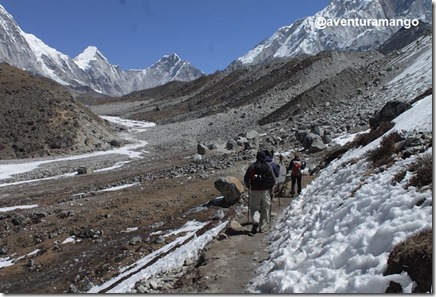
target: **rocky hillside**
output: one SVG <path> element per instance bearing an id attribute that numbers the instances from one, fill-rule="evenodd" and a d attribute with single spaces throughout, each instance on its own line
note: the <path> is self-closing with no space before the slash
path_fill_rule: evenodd
<path id="1" fill-rule="evenodd" d="M 62 86 L 48 79 L 35 76 L 19 69 L 6 64 L 0 64 L 0 159 L 8 159 L 49 156 L 70 153 L 89 152 L 102 149 L 107 149 L 114 145 L 120 145 L 119 141 L 112 134 L 111 127 L 78 101 Z"/>
<path id="2" fill-rule="evenodd" d="M 431 88 L 431 36 L 425 29 L 422 33 L 411 31 L 403 32 L 403 40 L 407 38 L 410 43 L 404 47 L 396 41 L 390 40 L 390 50 L 381 52 L 377 51 L 353 52 L 323 52 L 313 56 L 277 59 L 268 64 L 248 66 L 234 71 L 223 71 L 189 82 L 178 82 L 151 89 L 135 92 L 120 98 L 113 98 L 109 100 L 86 100 L 97 113 L 115 115 L 132 119 L 150 121 L 166 126 L 165 133 L 155 133 L 156 129 L 150 129 L 144 137 L 150 145 L 155 142 L 160 144 L 156 152 L 174 149 L 182 144 L 183 149 L 193 152 L 198 144 L 217 140 L 222 147 L 239 135 L 253 129 L 266 136 L 272 147 L 295 142 L 297 146 L 307 133 L 314 139 L 312 132 L 316 131 L 318 144 L 314 151 L 326 149 L 332 139 L 338 137 L 344 133 L 354 133 L 366 130 L 371 117 L 388 102 L 394 100 L 410 102 Z M 404 88 L 405 84 L 415 86 L 412 88 Z M 414 83 L 415 77 L 420 79 Z M 305 148 L 310 148 L 308 143 Z"/>

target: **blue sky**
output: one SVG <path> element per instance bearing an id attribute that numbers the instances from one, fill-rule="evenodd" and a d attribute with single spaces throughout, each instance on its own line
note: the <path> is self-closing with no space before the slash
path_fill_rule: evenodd
<path id="1" fill-rule="evenodd" d="M 324 8 L 330 1 L 326 0 L 309 1 L 281 0 L 123 0 L 0 0 L 0 4 L 13 16 L 22 30 L 35 35 L 48 45 L 73 58 L 90 45 L 96 46 L 111 63 L 120 66 L 123 70 L 144 68 L 150 66 L 166 54 L 175 53 L 207 74 L 223 69 L 234 60 L 243 55 L 264 39 L 269 37 L 282 26 L 289 25 L 299 18 L 311 15 Z"/>

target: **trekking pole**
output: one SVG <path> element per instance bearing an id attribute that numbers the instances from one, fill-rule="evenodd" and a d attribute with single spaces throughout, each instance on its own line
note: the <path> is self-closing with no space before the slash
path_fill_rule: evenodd
<path id="1" fill-rule="evenodd" d="M 251 185 L 250 183 L 248 190 L 248 201 L 247 205 L 248 209 L 247 214 L 248 218 L 247 216 L 247 223 L 251 222 L 250 221 L 250 205 L 251 189 Z"/>
<path id="2" fill-rule="evenodd" d="M 270 191 L 271 200 L 270 198 L 269 214 L 269 231 L 271 231 L 271 223 L 272 217 L 271 219 L 272 209 L 272 202 L 274 197 L 274 193 L 272 188 Z"/>

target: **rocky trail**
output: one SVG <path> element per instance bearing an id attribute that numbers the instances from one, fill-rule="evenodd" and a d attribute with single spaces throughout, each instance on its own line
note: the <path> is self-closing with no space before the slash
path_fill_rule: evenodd
<path id="1" fill-rule="evenodd" d="M 272 202 L 272 215 L 271 226 L 264 232 L 251 235 L 251 224 L 247 216 L 239 218 L 231 223 L 224 234 L 219 239 L 214 241 L 208 245 L 204 252 L 200 263 L 184 277 L 176 283 L 175 289 L 171 290 L 171 293 L 206 293 L 229 294 L 237 294 L 246 293 L 245 288 L 254 277 L 259 264 L 268 258 L 268 237 L 283 209 L 287 207 L 293 198 L 288 194 L 283 197 L 275 197 Z M 302 183 L 303 188 L 308 184 L 314 180 L 314 176 L 304 176 Z"/>

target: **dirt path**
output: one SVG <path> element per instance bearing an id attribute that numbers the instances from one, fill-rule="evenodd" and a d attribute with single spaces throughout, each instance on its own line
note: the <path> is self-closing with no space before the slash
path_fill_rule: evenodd
<path id="1" fill-rule="evenodd" d="M 217 293 L 221 294 L 230 293 L 237 294 L 242 293 L 246 293 L 246 287 L 255 276 L 256 271 L 258 267 L 263 261 L 268 259 L 267 248 L 269 244 L 268 240 L 269 230 L 250 236 L 251 224 L 247 222 L 247 216 L 236 220 L 242 225 L 228 232 L 224 239 L 214 241 L 205 248 L 201 264 L 180 281 L 174 293 Z M 272 203 L 272 226 L 284 209 L 288 206 L 292 198 L 289 196 L 279 198 L 275 198 Z M 303 179 L 303 187 L 310 183 L 315 177 L 306 175 Z"/>

